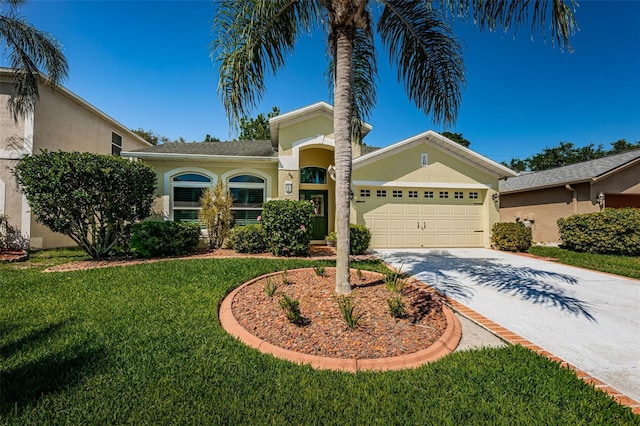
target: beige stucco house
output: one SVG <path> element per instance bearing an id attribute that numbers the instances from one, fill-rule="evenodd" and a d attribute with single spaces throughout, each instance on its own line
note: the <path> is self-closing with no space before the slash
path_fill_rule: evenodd
<path id="1" fill-rule="evenodd" d="M 122 150 L 129 151 L 150 146 L 150 144 L 133 133 L 127 128 L 63 87 L 53 88 L 40 83 L 39 92 L 39 100 L 34 111 L 25 118 L 15 121 L 7 108 L 7 101 L 14 88 L 11 69 L 0 68 L 0 213 L 8 216 L 11 224 L 21 230 L 23 236 L 29 240 L 32 248 L 45 248 L 76 245 L 73 241 L 64 235 L 52 232 L 47 228 L 35 222 L 27 202 L 20 190 L 11 171 L 22 157 L 37 153 L 44 149 L 51 151 L 79 151 L 106 154 L 119 154 Z"/>
<path id="2" fill-rule="evenodd" d="M 515 176 L 515 172 L 432 131 L 429 131 L 379 149 L 357 144 L 353 146 L 351 222 L 366 225 L 372 231 L 372 247 L 489 247 L 490 228 L 499 219 L 498 202 L 498 180 Z M 173 143 L 122 152 L 123 156 L 145 162 L 153 166 L 157 174 L 157 202 L 154 208 L 167 220 L 193 220 L 197 217 L 202 189 L 221 181 L 229 188 L 235 200 L 233 207 L 236 224 L 256 223 L 264 201 L 277 198 L 314 201 L 317 213 L 313 227 L 313 239 L 320 243 L 335 227 L 335 185 L 331 176 L 334 165 L 333 107 L 321 102 L 270 119 L 271 140 L 200 143 Z M 361 131 L 365 136 L 373 128 L 366 123 Z"/>
<path id="3" fill-rule="evenodd" d="M 516 177 L 511 177 L 500 182 L 500 221 L 506 222 L 521 221 L 532 228 L 534 241 L 541 243 L 560 243 L 557 223 L 557 219 L 580 213 L 597 212 L 604 208 L 636 207 L 640 209 L 640 149 L 589 161 L 533 173 L 524 173 Z"/>

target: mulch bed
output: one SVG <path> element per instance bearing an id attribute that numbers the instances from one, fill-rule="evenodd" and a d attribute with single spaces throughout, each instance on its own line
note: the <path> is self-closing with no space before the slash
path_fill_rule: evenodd
<path id="1" fill-rule="evenodd" d="M 28 259 L 28 252 L 21 250 L 0 250 L 0 262 L 4 263 L 5 262 L 19 262 L 24 261 Z"/>
<path id="2" fill-rule="evenodd" d="M 339 310 L 335 290 L 335 268 L 326 268 L 324 277 L 318 277 L 312 268 L 287 271 L 287 278 L 291 284 L 279 286 L 278 292 L 299 300 L 301 313 L 304 319 L 302 325 L 296 325 L 289 322 L 279 304 L 280 295 L 269 298 L 264 290 L 267 279 L 263 278 L 243 288 L 237 293 L 232 305 L 232 311 L 235 318 L 243 328 L 253 335 L 278 347 L 302 353 L 335 358 L 352 358 L 365 359 L 389 357 L 413 353 L 425 349 L 438 340 L 448 325 L 436 295 L 420 285 L 410 282 L 404 287 L 401 294 L 406 307 L 407 318 L 397 319 L 390 316 L 387 299 L 396 295 L 386 288 L 381 274 L 362 270 L 360 278 L 356 270 L 351 272 L 352 294 L 356 311 L 364 313 L 361 324 L 353 330 L 346 325 Z M 272 282 L 282 283 L 282 273 L 270 277 Z"/>

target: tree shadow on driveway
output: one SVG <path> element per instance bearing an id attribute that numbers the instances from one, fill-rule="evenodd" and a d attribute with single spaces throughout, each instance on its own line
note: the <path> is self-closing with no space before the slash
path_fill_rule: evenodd
<path id="1" fill-rule="evenodd" d="M 577 279 L 569 275 L 541 270 L 530 267 L 513 266 L 501 263 L 498 259 L 484 258 L 459 258 L 444 250 L 418 254 L 411 252 L 395 252 L 382 256 L 386 262 L 401 265 L 402 271 L 413 276 L 432 287 L 446 297 L 461 301 L 471 300 L 474 294 L 473 288 L 469 284 L 476 286 L 490 287 L 502 293 L 507 293 L 534 304 L 551 306 L 578 316 L 583 316 L 590 321 L 597 322 L 589 310 L 589 304 L 567 294 L 561 285 L 575 285 L 579 283 Z"/>

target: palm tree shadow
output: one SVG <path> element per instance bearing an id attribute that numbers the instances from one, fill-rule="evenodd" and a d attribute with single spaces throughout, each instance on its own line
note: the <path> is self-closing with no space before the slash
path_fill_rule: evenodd
<path id="1" fill-rule="evenodd" d="M 106 357 L 106 353 L 102 348 L 97 348 L 89 342 L 85 342 L 65 347 L 57 351 L 47 349 L 45 353 L 33 360 L 19 363 L 13 367 L 6 363 L 0 363 L 0 418 L 10 413 L 19 412 L 34 404 L 44 396 L 72 386 L 84 380 L 87 376 L 95 374 Z M 26 354 L 33 350 L 49 346 L 51 337 L 61 333 L 67 323 L 73 320 L 66 320 L 26 332 L 24 335 L 0 346 L 0 359 L 7 360 L 22 353 Z M 0 329 L 0 337 L 6 337 L 10 331 L 15 332 L 13 324 L 1 324 Z"/>
<path id="2" fill-rule="evenodd" d="M 404 265 L 403 271 L 414 276 L 434 288 L 446 297 L 461 300 L 471 300 L 474 291 L 462 282 L 471 282 L 475 285 L 494 288 L 499 292 L 512 294 L 532 303 L 552 306 L 577 316 L 583 316 L 590 321 L 597 321 L 589 311 L 589 304 L 569 295 L 555 283 L 574 285 L 578 284 L 578 280 L 574 277 L 564 274 L 540 270 L 529 267 L 520 267 L 503 264 L 496 260 L 487 258 L 460 258 L 452 255 L 447 250 L 429 252 L 426 258 L 410 252 L 396 252 L 385 260 L 394 263 Z"/>

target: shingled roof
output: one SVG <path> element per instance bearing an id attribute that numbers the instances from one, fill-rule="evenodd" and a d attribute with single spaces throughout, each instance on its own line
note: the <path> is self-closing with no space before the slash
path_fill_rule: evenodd
<path id="1" fill-rule="evenodd" d="M 630 163 L 640 161 L 640 149 L 593 160 L 538 172 L 527 173 L 523 173 L 516 177 L 512 177 L 505 180 L 501 180 L 499 184 L 499 189 L 501 193 L 517 192 L 582 182 L 596 180 L 600 177 L 619 168 L 626 166 Z"/>
<path id="2" fill-rule="evenodd" d="M 184 143 L 178 142 L 161 144 L 133 151 L 130 153 L 140 153 L 153 154 L 186 155 L 217 156 L 235 156 L 258 157 L 277 157 L 277 153 L 273 148 L 270 140 L 261 140 L 257 141 L 241 141 L 219 142 Z"/>

